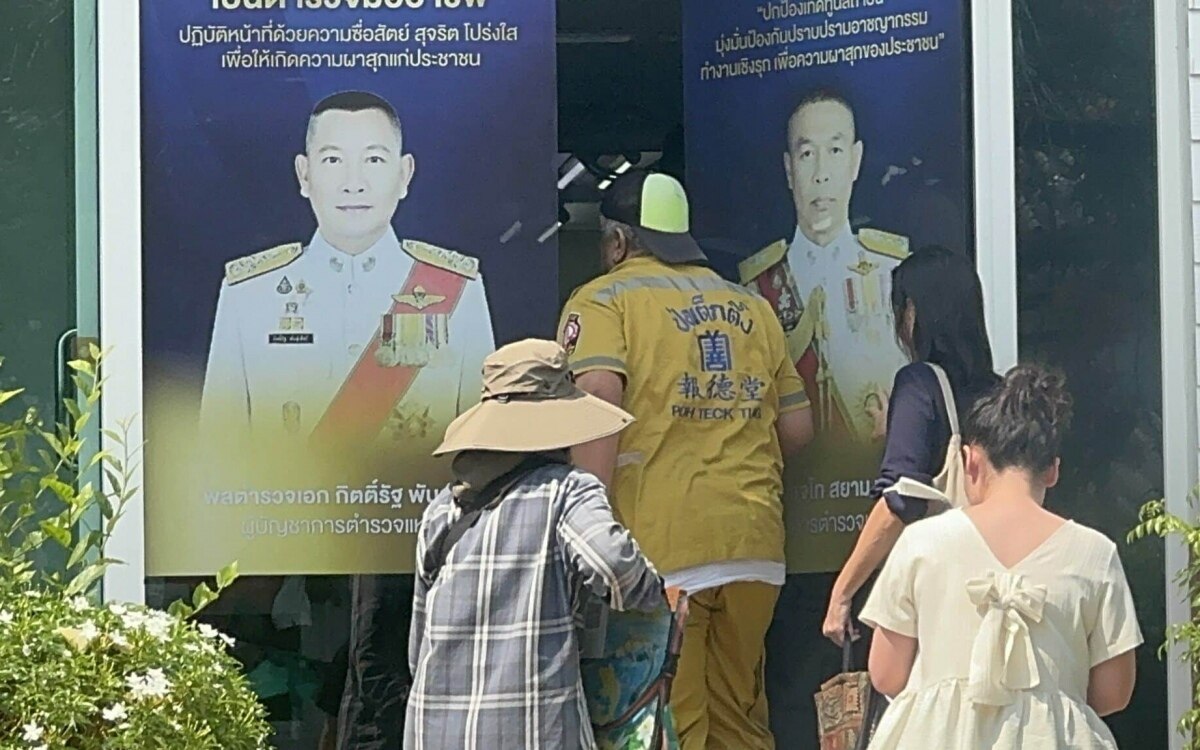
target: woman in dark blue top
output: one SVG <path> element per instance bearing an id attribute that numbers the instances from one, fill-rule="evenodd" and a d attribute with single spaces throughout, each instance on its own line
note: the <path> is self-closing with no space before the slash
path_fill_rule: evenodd
<path id="1" fill-rule="evenodd" d="M 879 477 L 872 488 L 876 501 L 851 554 L 835 582 L 822 631 L 840 645 L 850 621 L 850 601 L 890 552 L 905 525 L 926 516 L 927 501 L 888 490 L 903 476 L 928 484 L 942 470 L 951 434 L 948 412 L 936 374 L 926 363 L 938 364 L 946 372 L 960 416 L 966 414 L 975 400 L 1000 382 L 993 369 L 993 360 L 985 326 L 981 283 L 969 258 L 940 247 L 927 247 L 914 252 L 893 271 L 891 296 L 899 341 L 913 363 L 897 372 L 888 405 L 886 446 Z"/>

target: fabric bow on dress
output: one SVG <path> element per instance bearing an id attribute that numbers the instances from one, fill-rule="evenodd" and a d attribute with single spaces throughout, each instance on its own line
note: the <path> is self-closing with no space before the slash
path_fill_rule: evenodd
<path id="1" fill-rule="evenodd" d="M 1040 683 L 1040 677 L 1028 624 L 1041 622 L 1047 591 L 1046 587 L 1027 583 L 1022 576 L 1008 572 L 992 572 L 982 577 L 967 581 L 967 592 L 972 602 L 985 616 L 973 645 L 967 695 L 974 704 L 1005 707 L 1015 701 L 1017 691 L 1032 689 Z"/>

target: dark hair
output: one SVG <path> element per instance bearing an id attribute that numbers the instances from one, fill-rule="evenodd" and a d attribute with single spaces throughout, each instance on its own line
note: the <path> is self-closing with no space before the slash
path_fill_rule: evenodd
<path id="1" fill-rule="evenodd" d="M 1061 372 L 1027 364 L 1014 367 L 993 390 L 978 400 L 970 411 L 963 426 L 962 436 L 964 443 L 982 448 L 997 471 L 1012 467 L 1039 473 L 1051 467 L 1060 454 L 1063 436 L 1072 418 L 1072 398 L 1067 390 L 1065 377 Z"/>
<path id="2" fill-rule="evenodd" d="M 792 110 L 787 120 L 787 142 L 789 150 L 792 145 L 791 130 L 793 121 L 799 112 L 807 106 L 822 103 L 833 103 L 844 107 L 850 114 L 855 130 L 855 139 L 857 139 L 857 115 L 854 107 L 846 95 L 832 88 L 822 87 L 811 91 L 802 98 Z"/>
<path id="3" fill-rule="evenodd" d="M 995 379 L 993 359 L 984 317 L 982 287 L 973 265 L 966 256 L 939 246 L 926 246 L 915 251 L 892 271 L 891 303 L 895 317 L 897 337 L 905 344 L 915 361 L 940 365 L 957 391 L 984 386 Z M 904 328 L 906 307 L 911 302 L 915 310 L 915 324 L 910 338 Z"/>
<path id="4" fill-rule="evenodd" d="M 311 138 L 313 127 L 318 116 L 326 112 L 333 111 L 359 112 L 364 111 L 378 111 L 385 115 L 396 130 L 398 135 L 402 139 L 402 126 L 398 115 L 392 104 L 382 97 L 373 93 L 362 91 L 351 90 L 335 93 L 324 98 L 315 105 L 310 115 L 307 138 Z"/>

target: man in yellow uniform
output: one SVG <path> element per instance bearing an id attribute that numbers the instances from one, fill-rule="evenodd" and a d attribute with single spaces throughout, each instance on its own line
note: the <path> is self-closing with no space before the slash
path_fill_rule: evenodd
<path id="1" fill-rule="evenodd" d="M 690 235 L 687 199 L 681 184 L 666 175 L 632 171 L 614 181 L 601 204 L 603 275 L 575 291 L 562 314 L 561 335 L 580 387 L 632 413 L 637 420 L 623 435 L 576 448 L 574 461 L 610 485 L 615 511 L 671 586 L 681 587 L 693 597 L 672 703 L 684 750 L 714 748 L 773 749 L 762 682 L 764 639 L 785 574 L 781 494 L 782 454 L 802 447 L 813 436 L 809 400 L 788 353 L 781 326 L 767 301 L 748 289 L 726 281 L 707 267 L 705 255 Z"/>
<path id="2" fill-rule="evenodd" d="M 789 117 L 784 167 L 796 212 L 796 229 L 792 241 L 780 240 L 739 264 L 741 279 L 773 303 L 787 334 L 791 355 L 816 406 L 818 429 L 865 444 L 883 437 L 888 393 L 896 371 L 909 362 L 897 343 L 890 296 L 890 273 L 908 254 L 908 239 L 875 229 L 862 229 L 855 235 L 850 223 L 850 200 L 861 168 L 864 146 L 857 134 L 855 115 L 848 101 L 838 93 L 823 89 L 804 98 Z"/>

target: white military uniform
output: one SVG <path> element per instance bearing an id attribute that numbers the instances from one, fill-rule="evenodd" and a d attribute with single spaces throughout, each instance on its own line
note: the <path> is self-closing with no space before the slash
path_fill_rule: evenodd
<path id="1" fill-rule="evenodd" d="M 848 224 L 832 243 L 824 247 L 811 242 L 798 227 L 786 256 L 803 304 L 809 306 L 817 289 L 823 290 L 823 329 L 815 338 L 827 367 L 835 404 L 860 438 L 870 438 L 875 424 L 866 407 L 867 401 L 873 393 L 890 390 L 896 372 L 909 362 L 897 340 L 891 301 L 891 272 L 907 254 L 907 240 L 874 230 L 865 230 L 856 238 Z"/>
<path id="2" fill-rule="evenodd" d="M 384 316 L 392 311 L 414 267 L 422 263 L 458 273 L 467 280 L 450 318 L 437 323 L 439 346 L 426 358 L 385 427 L 404 439 L 406 454 L 429 456 L 449 423 L 480 398 L 482 361 L 495 348 L 485 291 L 474 259 L 420 242 L 400 241 L 390 229 L 378 242 L 362 254 L 350 255 L 333 248 L 317 233 L 306 248 L 290 244 L 230 262 L 220 292 L 202 397 L 201 424 L 222 430 L 244 428 L 253 439 L 301 439 L 312 432 L 367 348 L 378 338 Z"/>

